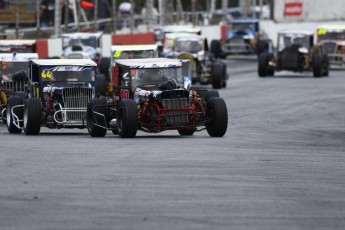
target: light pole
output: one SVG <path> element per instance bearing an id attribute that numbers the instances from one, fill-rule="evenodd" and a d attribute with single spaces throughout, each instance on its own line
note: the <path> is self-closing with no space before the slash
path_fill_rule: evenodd
<path id="1" fill-rule="evenodd" d="M 58 38 L 60 37 L 61 33 L 61 15 L 60 2 L 61 4 L 60 0 L 55 0 L 55 4 L 54 19 L 54 29 L 55 37 Z"/>

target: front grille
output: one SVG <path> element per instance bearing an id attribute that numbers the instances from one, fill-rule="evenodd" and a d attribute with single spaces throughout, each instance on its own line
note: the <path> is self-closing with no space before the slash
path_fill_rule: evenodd
<path id="1" fill-rule="evenodd" d="M 229 39 L 227 43 L 225 44 L 225 48 L 228 52 L 232 52 L 236 53 L 236 52 L 240 53 L 248 51 L 248 44 L 246 44 L 242 37 L 234 37 L 230 39 Z"/>
<path id="2" fill-rule="evenodd" d="M 64 88 L 62 93 L 63 99 L 64 110 L 66 111 L 66 121 L 82 121 L 86 115 L 86 111 L 88 102 L 92 99 L 93 92 L 93 88 L 68 87 L 70 88 Z"/>
<path id="3" fill-rule="evenodd" d="M 324 54 L 335 54 L 337 51 L 337 46 L 336 42 L 330 41 L 326 42 L 325 41 L 322 45 L 322 50 Z"/>
<path id="4" fill-rule="evenodd" d="M 2 83 L 2 88 L 5 89 L 9 90 L 13 90 L 17 92 L 25 92 L 26 90 L 26 88 L 27 82 L 23 81 L 6 81 Z"/>
<path id="5" fill-rule="evenodd" d="M 162 117 L 164 122 L 164 126 L 176 127 L 181 126 L 187 125 L 189 122 L 190 108 L 189 103 L 188 92 L 183 90 L 172 90 L 170 91 L 166 91 L 161 94 L 162 100 L 161 102 L 163 107 L 163 112 L 164 110 Z"/>
<path id="6" fill-rule="evenodd" d="M 295 69 L 300 67 L 300 62 L 299 58 L 298 47 L 294 46 L 293 47 L 289 47 L 284 50 L 282 54 L 282 67 L 288 69 Z"/>

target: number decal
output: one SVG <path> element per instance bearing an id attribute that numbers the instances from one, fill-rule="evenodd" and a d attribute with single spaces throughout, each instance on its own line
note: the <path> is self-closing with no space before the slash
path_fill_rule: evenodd
<path id="1" fill-rule="evenodd" d="M 115 51 L 114 56 L 116 58 L 120 57 L 122 52 L 123 51 Z"/>
<path id="2" fill-rule="evenodd" d="M 51 71 L 47 70 L 43 70 L 41 76 L 43 79 L 51 79 L 52 75 L 51 77 Z"/>
<path id="3" fill-rule="evenodd" d="M 326 35 L 327 32 L 326 29 L 319 29 L 318 32 L 319 35 Z"/>

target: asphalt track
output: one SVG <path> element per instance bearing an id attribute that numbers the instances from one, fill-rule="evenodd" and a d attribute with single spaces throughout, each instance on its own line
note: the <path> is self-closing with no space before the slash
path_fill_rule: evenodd
<path id="1" fill-rule="evenodd" d="M 229 57 L 226 61 L 230 76 L 226 89 L 220 90 L 220 95 L 226 100 L 229 117 L 228 131 L 223 138 L 210 138 L 205 130 L 190 137 L 181 137 L 174 131 L 151 134 L 140 132 L 135 139 L 122 139 L 109 132 L 105 138 L 91 138 L 85 130 L 54 130 L 43 128 L 39 136 L 9 135 L 4 124 L 0 126 L 0 230 L 30 229 L 34 230 L 99 229 L 136 229 L 140 230 L 205 229 L 281 230 L 302 229 L 320 230 L 345 229 L 345 70 L 332 70 L 329 78 L 313 78 L 311 73 L 298 74 L 287 72 L 279 72 L 276 77 L 262 78 L 257 77 L 257 63 L 255 57 Z"/>

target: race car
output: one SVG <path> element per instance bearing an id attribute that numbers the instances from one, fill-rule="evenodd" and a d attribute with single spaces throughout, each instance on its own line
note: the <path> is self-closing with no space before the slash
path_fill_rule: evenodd
<path id="1" fill-rule="evenodd" d="M 0 84 L 0 109 L 2 120 L 6 121 L 7 102 L 10 96 L 14 95 L 25 96 L 27 89 L 28 80 L 29 62 L 32 59 L 38 59 L 38 53 L 18 53 L 0 53 L 0 77 L 1 75 Z"/>
<path id="2" fill-rule="evenodd" d="M 158 27 L 154 29 L 156 38 L 156 44 L 158 45 L 159 55 L 161 57 L 168 57 L 172 50 L 172 45 L 173 39 L 181 35 L 191 34 L 194 35 L 201 35 L 201 28 L 192 26 L 193 25 L 169 25 L 162 27 Z"/>
<path id="3" fill-rule="evenodd" d="M 233 20 L 226 24 L 226 29 L 224 32 L 226 36 L 224 40 L 212 40 L 210 47 L 211 51 L 215 56 L 217 58 L 226 58 L 227 55 L 238 54 L 256 54 L 258 55 L 264 52 L 272 52 L 273 48 L 273 44 L 271 40 L 266 36 L 259 33 L 259 20 L 245 19 L 241 19 L 237 20 Z"/>
<path id="4" fill-rule="evenodd" d="M 258 63 L 258 73 L 259 77 L 273 76 L 276 70 L 277 71 L 285 70 L 297 72 L 312 71 L 314 77 L 329 76 L 329 62 L 327 54 L 321 55 L 314 51 L 314 36 L 313 32 L 309 31 L 282 31 L 278 33 L 277 50 L 276 54 L 270 53 L 264 53 L 259 56 Z"/>
<path id="5" fill-rule="evenodd" d="M 180 59 L 186 59 L 190 60 L 190 65 L 192 82 L 193 84 L 198 82 L 201 84 L 212 84 L 213 89 L 218 89 L 226 87 L 226 81 L 228 80 L 228 76 L 225 63 L 222 62 L 212 57 L 210 54 L 208 46 L 208 42 L 206 38 L 200 35 L 194 35 L 190 34 L 185 36 L 181 35 L 173 39 L 173 48 L 172 57 Z"/>
<path id="6" fill-rule="evenodd" d="M 228 119 L 228 114 L 225 101 L 221 98 L 216 96 L 213 91 L 209 93 L 207 90 L 187 90 L 184 86 L 184 76 L 189 75 L 189 60 L 184 60 L 157 58 L 151 59 L 123 59 L 115 60 L 116 63 L 113 78 L 113 95 L 110 101 L 105 98 L 99 98 L 93 99 L 89 102 L 87 112 L 87 125 L 89 134 L 93 137 L 105 137 L 107 130 L 117 130 L 112 132 L 123 138 L 134 138 L 139 130 L 150 133 L 158 133 L 167 130 L 177 130 L 180 135 L 192 135 L 197 131 L 207 130 L 208 134 L 213 137 L 221 137 L 225 135 L 227 129 Z"/>
<path id="7" fill-rule="evenodd" d="M 316 52 L 320 54 L 327 54 L 329 61 L 329 65 L 343 66 L 345 63 L 345 25 L 337 25 L 327 24 L 318 26 L 317 31 L 317 39 Z"/>
<path id="8" fill-rule="evenodd" d="M 58 128 L 85 128 L 85 121 L 87 104 L 91 99 L 95 97 L 96 83 L 95 76 L 97 64 L 90 59 L 36 59 L 30 61 L 29 80 L 27 94 L 25 99 L 15 95 L 10 97 L 7 106 L 7 128 L 10 133 L 21 133 L 23 129 L 26 135 L 38 135 L 42 126 L 53 129 Z"/>
<path id="9" fill-rule="evenodd" d="M 62 43 L 63 51 L 61 56 L 62 58 L 83 59 L 81 58 L 91 59 L 97 63 L 101 63 L 101 38 L 103 34 L 102 32 L 93 33 L 85 32 L 79 32 L 77 33 L 70 33 L 62 34 Z"/>
<path id="10" fill-rule="evenodd" d="M 10 39 L 6 40 L 0 40 L 0 53 L 36 53 L 37 51 L 37 44 L 36 46 L 37 41 L 36 40 L 24 39 Z"/>
<path id="11" fill-rule="evenodd" d="M 108 73 L 106 76 L 109 82 L 108 92 L 109 94 L 112 90 L 112 84 L 111 84 L 113 69 L 115 65 L 115 60 L 120 59 L 131 59 L 152 58 L 158 58 L 159 53 L 158 52 L 158 47 L 155 43 L 154 45 L 113 45 L 110 50 L 111 52 L 110 56 L 111 56 L 108 66 Z"/>

